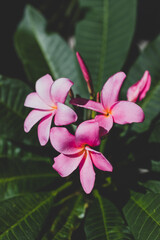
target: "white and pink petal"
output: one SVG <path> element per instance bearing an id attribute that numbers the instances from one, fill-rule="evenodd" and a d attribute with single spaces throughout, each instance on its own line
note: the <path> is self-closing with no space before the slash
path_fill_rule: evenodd
<path id="1" fill-rule="evenodd" d="M 104 113 L 105 111 L 101 103 L 100 103 L 90 100 L 82 98 L 73 98 L 75 99 L 71 99 L 70 104 L 80 107 L 81 107 L 92 110 L 97 112 Z"/>
<path id="2" fill-rule="evenodd" d="M 56 114 L 54 120 L 55 125 L 59 126 L 66 125 L 70 124 L 77 121 L 77 115 L 74 111 L 74 110 L 69 107 L 68 106 L 64 104 L 59 102 L 58 104 L 57 102 L 57 109 Z"/>
<path id="3" fill-rule="evenodd" d="M 58 172 L 60 176 L 65 177 L 71 174 L 79 165 L 83 158 L 83 155 L 85 154 L 77 155 L 79 156 L 71 155 L 67 156 L 63 154 L 62 154 L 58 155 L 58 156 L 54 158 L 55 162 L 53 165 L 53 168 Z"/>
<path id="4" fill-rule="evenodd" d="M 136 122 L 143 122 L 144 118 L 144 113 L 141 107 L 136 104 L 132 102 L 126 101 L 120 101 L 118 102 L 112 106 L 112 109 L 111 109 L 114 122 L 120 124 L 126 124 Z"/>
<path id="5" fill-rule="evenodd" d="M 105 158 L 103 154 L 99 152 L 91 150 L 90 153 L 91 158 L 94 165 L 99 169 L 103 171 L 107 171 L 112 172 L 113 168 L 109 161 Z"/>
<path id="6" fill-rule="evenodd" d="M 52 107 L 53 106 L 53 102 L 51 97 L 50 92 L 51 87 L 54 82 L 52 78 L 49 74 L 46 74 L 46 75 L 37 80 L 36 85 L 36 91 L 41 99 L 48 105 Z"/>
<path id="7" fill-rule="evenodd" d="M 73 84 L 74 83 L 70 80 L 66 78 L 59 78 L 61 79 L 57 79 L 53 84 L 51 88 L 51 92 L 50 92 L 52 99 L 55 103 L 59 102 L 63 103 L 65 102 L 69 91 Z"/>
<path id="8" fill-rule="evenodd" d="M 26 98 L 24 104 L 24 106 L 37 109 L 42 110 L 52 110 L 52 108 L 43 101 L 36 92 L 33 92 L 29 94 Z"/>
<path id="9" fill-rule="evenodd" d="M 25 120 L 24 125 L 24 130 L 25 132 L 29 132 L 34 125 L 40 120 L 45 117 L 51 114 L 51 113 L 52 112 L 48 111 L 32 110 L 28 115 Z"/>
<path id="10" fill-rule="evenodd" d="M 95 173 L 92 162 L 89 152 L 87 151 L 84 158 L 83 159 L 80 164 L 80 178 L 81 184 L 85 192 L 88 194 L 91 192 L 94 186 L 95 180 Z"/>
<path id="11" fill-rule="evenodd" d="M 59 152 L 68 155 L 79 153 L 83 149 L 77 147 L 75 143 L 75 136 L 70 133 L 66 128 L 62 127 L 53 127 L 50 132 L 50 139 L 52 146 Z"/>
<path id="12" fill-rule="evenodd" d="M 93 146 L 98 146 L 100 144 L 99 127 L 98 123 L 93 120 L 87 120 L 89 121 L 82 122 L 77 128 L 76 133 L 75 131 L 76 143 L 78 147 L 86 145 Z"/>
<path id="13" fill-rule="evenodd" d="M 103 115 L 98 115 L 95 117 L 95 121 L 99 124 L 100 130 L 100 135 L 102 136 L 108 133 L 112 127 L 113 125 L 113 119 L 111 114 L 107 115 L 109 116 Z"/>
<path id="14" fill-rule="evenodd" d="M 41 120 L 38 126 L 38 137 L 39 141 L 42 146 L 46 145 L 47 141 L 48 143 L 49 138 L 51 125 L 52 123 L 52 119 L 54 115 L 53 113 L 49 115 L 48 115 Z"/>
<path id="15" fill-rule="evenodd" d="M 117 101 L 118 101 L 119 93 L 124 80 L 126 77 L 125 73 L 123 72 L 119 72 L 110 77 L 104 85 L 102 89 L 101 96 L 101 102 L 105 110 L 110 110 L 111 106 Z"/>

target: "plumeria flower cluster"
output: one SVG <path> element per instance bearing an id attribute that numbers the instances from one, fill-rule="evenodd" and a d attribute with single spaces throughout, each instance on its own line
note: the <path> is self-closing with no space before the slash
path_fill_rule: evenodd
<path id="1" fill-rule="evenodd" d="M 89 93 L 92 100 L 81 98 L 72 98 L 70 104 L 85 108 L 97 112 L 97 115 L 93 118 L 80 123 L 75 132 L 75 135 L 71 134 L 65 126 L 77 121 L 77 115 L 74 110 L 65 104 L 66 99 L 72 87 L 73 83 L 70 79 L 62 78 L 53 81 L 52 77 L 48 74 L 37 80 L 35 87 L 36 91 L 29 94 L 26 98 L 24 105 L 33 109 L 27 117 L 24 123 L 24 131 L 29 132 L 34 125 L 38 122 L 38 138 L 41 145 L 44 146 L 50 138 L 51 145 L 61 154 L 54 158 L 53 168 L 63 177 L 69 176 L 77 167 L 79 167 L 81 184 L 85 192 L 88 194 L 92 191 L 95 181 L 95 173 L 93 165 L 97 168 L 103 171 L 112 172 L 113 168 L 111 164 L 102 153 L 98 152 L 93 148 L 100 145 L 102 136 L 106 135 L 111 129 L 114 122 L 118 124 L 126 124 L 136 122 L 142 122 L 144 119 L 144 114 L 142 108 L 135 103 L 138 99 L 142 101 L 150 87 L 151 79 L 149 72 L 147 70 L 142 78 L 142 79 L 128 89 L 127 96 L 127 101 L 119 101 L 119 93 L 124 80 L 126 76 L 124 72 L 119 72 L 110 77 L 103 86 L 100 96 L 100 100 L 97 96 L 98 101 L 94 101 L 94 91 L 90 75 L 84 62 L 79 53 L 77 53 L 77 58 L 85 80 L 87 84 Z M 52 126 L 54 120 L 54 126 Z"/>

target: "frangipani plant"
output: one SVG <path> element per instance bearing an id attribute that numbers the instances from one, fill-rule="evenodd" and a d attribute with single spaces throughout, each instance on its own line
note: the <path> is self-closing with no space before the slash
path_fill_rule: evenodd
<path id="1" fill-rule="evenodd" d="M 81 10 L 85 9 L 83 19 L 76 24 L 75 33 L 76 45 L 74 49 L 70 48 L 60 35 L 54 32 L 48 32 L 47 22 L 39 11 L 30 6 L 26 6 L 23 18 L 16 31 L 14 41 L 16 50 L 26 73 L 27 81 L 0 76 L 0 113 L 1 117 L 0 140 L 1 159 L 0 164 L 0 200 L 1 204 L 0 219 L 0 239 L 40 239 L 44 240 L 59 239 L 94 239 L 98 240 L 109 239 L 146 239 L 151 240 L 160 238 L 159 224 L 160 190 L 159 138 L 160 88 L 159 77 L 160 39 L 159 35 L 138 57 L 134 64 L 129 66 L 129 71 L 125 70 L 125 61 L 130 62 L 128 54 L 134 34 L 136 15 L 136 1 L 121 0 L 117 3 L 113 1 L 87 1 L 79 0 Z"/>

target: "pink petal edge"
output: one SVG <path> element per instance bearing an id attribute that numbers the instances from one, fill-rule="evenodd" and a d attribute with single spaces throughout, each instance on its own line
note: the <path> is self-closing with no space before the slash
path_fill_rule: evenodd
<path id="1" fill-rule="evenodd" d="M 88 151 L 86 155 L 83 159 L 80 164 L 80 178 L 81 184 L 85 192 L 88 194 L 91 192 L 94 186 L 95 180 L 95 172 L 93 166 L 92 161 L 90 157 L 89 153 Z"/>
<path id="2" fill-rule="evenodd" d="M 50 132 L 50 140 L 52 145 L 58 152 L 69 155 L 79 153 L 82 149 L 76 147 L 75 140 L 75 136 L 70 133 L 66 128 L 62 127 L 53 127 Z"/>
<path id="3" fill-rule="evenodd" d="M 100 145 L 99 128 L 99 127 L 98 123 L 92 120 L 88 120 L 81 123 L 77 128 L 75 134 L 77 147 L 78 145 L 79 147 L 88 144 L 86 145 L 92 146 L 96 146 Z"/>
<path id="4" fill-rule="evenodd" d="M 53 84 L 50 91 L 52 99 L 55 103 L 59 102 L 61 103 L 65 103 L 68 93 L 73 84 L 74 83 L 70 80 L 66 78 L 60 78 L 56 80 Z"/>
<path id="5" fill-rule="evenodd" d="M 120 124 L 126 124 L 136 122 L 143 122 L 144 118 L 144 113 L 141 107 L 136 104 L 132 102 L 126 101 L 120 101 L 113 105 L 112 110 L 112 114 L 114 122 Z"/>
<path id="6" fill-rule="evenodd" d="M 49 74 L 46 74 L 46 75 L 42 77 L 36 81 L 36 87 L 35 85 L 36 91 L 41 99 L 48 105 L 52 107 L 53 106 L 53 102 L 51 97 L 50 92 L 51 87 L 54 82 L 52 78 Z"/>
<path id="7" fill-rule="evenodd" d="M 110 77 L 104 85 L 102 89 L 101 96 L 101 102 L 104 108 L 104 109 L 109 110 L 113 104 L 117 101 L 118 101 L 119 93 L 124 80 L 126 77 L 125 73 L 123 72 L 119 72 Z"/>
<path id="8" fill-rule="evenodd" d="M 58 156 L 54 158 L 55 162 L 53 165 L 53 168 L 61 175 L 59 176 L 65 177 L 71 174 L 78 166 L 83 158 L 84 154 L 80 154 L 82 155 L 75 157 L 71 156 L 73 155 L 67 156 L 63 154 L 62 154 L 58 155 Z"/>
<path id="9" fill-rule="evenodd" d="M 77 115 L 74 111 L 74 110 L 69 107 L 68 106 L 64 104 L 59 102 L 58 104 L 57 102 L 57 109 L 54 120 L 55 125 L 59 126 L 66 125 L 70 124 L 77 121 Z"/>

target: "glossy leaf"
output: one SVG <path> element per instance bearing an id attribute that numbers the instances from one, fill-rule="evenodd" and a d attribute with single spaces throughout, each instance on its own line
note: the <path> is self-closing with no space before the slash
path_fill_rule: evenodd
<path id="1" fill-rule="evenodd" d="M 65 184 L 60 188 L 51 193 L 27 194 L 23 196 L 15 197 L 11 199 L 1 202 L 0 209 L 0 240 L 19 239 L 27 239 L 34 240 L 40 238 L 40 233 L 42 229 L 43 224 L 46 219 L 53 204 L 55 196 L 61 191 L 71 184 Z"/>
<path id="2" fill-rule="evenodd" d="M 137 193 L 133 192 L 131 195 L 130 199 L 124 208 L 123 211 L 128 224 L 136 240 L 142 240 L 140 239 L 151 240 L 156 240 L 160 239 L 160 219 L 159 215 L 160 207 L 160 194 L 158 193 L 153 193 L 149 192 L 145 194 Z"/>
<path id="3" fill-rule="evenodd" d="M 59 222 L 62 217 L 64 218 L 67 211 L 67 218 L 65 222 L 61 227 L 55 235 L 53 229 L 55 223 L 56 225 L 57 223 L 56 219 L 52 227 L 52 231 L 54 235 L 53 240 L 59 240 L 66 239 L 71 240 L 71 239 L 73 232 L 74 231 L 78 228 L 80 223 L 84 217 L 85 215 L 86 206 L 83 199 L 82 195 L 80 195 L 73 200 L 69 200 L 70 202 L 70 204 L 65 204 L 65 207 L 68 207 L 68 209 L 64 208 L 63 211 L 64 214 L 63 215 L 61 211 L 61 217 L 60 219 L 58 215 L 58 220 Z M 63 223 L 64 221 L 63 219 L 63 221 L 61 220 Z"/>
<path id="4" fill-rule="evenodd" d="M 158 36 L 153 42 L 149 44 L 146 48 L 140 55 L 135 63 L 131 68 L 128 74 L 123 86 L 122 91 L 123 98 L 126 98 L 127 90 L 128 88 L 136 82 L 142 77 L 145 70 L 149 70 L 149 71 L 151 75 L 151 88 L 147 94 L 146 97 L 140 104 L 144 111 L 145 115 L 145 121 L 141 124 L 133 124 L 133 130 L 138 132 L 142 132 L 146 131 L 149 127 L 152 121 L 160 112 L 160 107 L 159 109 L 160 101 L 160 73 L 159 69 L 160 53 L 160 47 L 159 49 L 160 41 L 160 36 Z"/>
<path id="5" fill-rule="evenodd" d="M 98 239 L 105 240 L 107 239 L 112 240 L 121 240 L 119 239 L 127 240 L 132 239 L 132 238 L 128 230 L 120 213 L 113 203 L 111 203 L 108 199 L 102 198 L 96 189 L 94 193 L 96 199 L 95 199 L 93 203 L 90 207 L 87 214 L 85 222 L 85 227 L 86 239 L 89 240 L 100 240 Z"/>
<path id="6" fill-rule="evenodd" d="M 30 134 L 28 135 L 25 133 L 23 128 L 24 120 L 27 115 L 28 111 L 24 106 L 24 101 L 26 97 L 31 90 L 28 86 L 28 85 L 16 79 L 6 78 L 2 76 L 0 76 L 0 124 L 1 126 L 0 131 L 0 135 L 8 139 L 12 139 L 15 141 L 26 141 L 26 143 L 32 142 L 33 138 Z"/>
<path id="7" fill-rule="evenodd" d="M 151 167 L 152 171 L 160 173 L 160 162 L 158 161 L 156 161 L 152 160 L 151 163 Z"/>
<path id="8" fill-rule="evenodd" d="M 143 183 L 143 187 L 144 186 L 149 190 L 150 190 L 155 193 L 160 193 L 160 181 L 154 180 L 148 180 L 147 182 Z"/>
<path id="9" fill-rule="evenodd" d="M 48 73 L 55 79 L 63 77 L 68 78 L 75 83 L 73 87 L 75 93 L 85 92 L 85 82 L 81 82 L 79 72 L 76 61 L 75 55 L 72 51 L 67 44 L 58 34 L 54 33 L 47 32 L 47 23 L 43 16 L 37 10 L 30 6 L 26 6 L 23 19 L 20 23 L 15 35 L 15 44 L 16 50 L 22 62 L 27 75 L 30 81 L 33 83 L 39 78 L 44 75 Z"/>
<path id="10" fill-rule="evenodd" d="M 39 148 L 34 148 L 34 146 L 23 145 L 19 143 L 19 144 L 13 141 L 11 141 L 1 137 L 0 140 L 0 160 L 3 159 L 16 159 L 20 160 L 24 162 L 29 160 L 36 161 L 50 162 L 51 159 L 48 157 L 43 156 L 41 153 L 42 153 Z"/>
<path id="11" fill-rule="evenodd" d="M 6 159 L 0 159 L 0 201 L 19 195 L 26 192 L 34 192 L 42 190 L 45 187 L 52 183 L 53 187 L 54 186 L 58 184 L 58 179 L 56 182 L 56 177 L 58 176 L 53 170 L 51 164 L 43 162 L 38 162 L 31 161 L 23 162 L 17 159 L 10 159 L 4 158 Z"/>
<path id="12" fill-rule="evenodd" d="M 93 80 L 94 86 L 96 91 L 100 91 L 107 78 L 116 72 L 120 71 L 126 59 L 133 35 L 135 26 L 136 14 L 136 0 L 127 1 L 127 0 L 116 1 L 108 0 L 80 0 L 81 7 L 87 8 L 87 13 L 84 19 L 77 24 L 76 31 L 76 45 L 77 49 L 80 53 L 84 59 L 90 71 Z"/>

